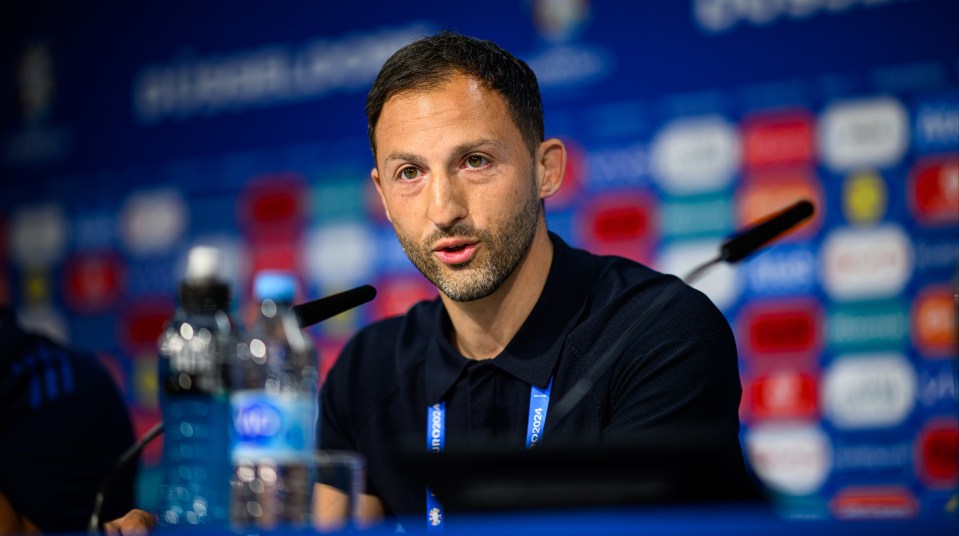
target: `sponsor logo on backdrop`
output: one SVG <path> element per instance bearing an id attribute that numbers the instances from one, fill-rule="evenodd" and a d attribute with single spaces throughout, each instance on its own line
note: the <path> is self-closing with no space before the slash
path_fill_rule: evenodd
<path id="1" fill-rule="evenodd" d="M 656 234 L 657 214 L 655 202 L 649 195 L 633 192 L 618 192 L 595 197 L 580 213 L 581 221 L 578 227 L 581 234 L 581 241 L 592 251 L 599 254 L 619 255 L 643 262 L 650 253 Z"/>
<path id="2" fill-rule="evenodd" d="M 627 187 L 634 187 L 645 186 L 648 182 L 649 166 L 647 150 L 645 144 L 637 143 L 630 146 L 593 150 L 586 154 L 585 166 L 588 171 L 586 177 L 585 186 L 591 191 L 599 191 Z M 564 183 L 563 189 L 567 188 Z"/>
<path id="3" fill-rule="evenodd" d="M 816 379 L 810 374 L 793 370 L 778 370 L 768 374 L 762 375 L 754 379 L 749 389 L 750 414 L 753 419 L 801 419 L 814 418 L 818 411 L 818 387 Z"/>
<path id="4" fill-rule="evenodd" d="M 916 442 L 916 461 L 917 471 L 924 483 L 935 488 L 947 488 L 955 489 L 957 478 L 959 474 L 959 422 L 951 419 L 944 419 L 927 423 L 920 432 Z"/>
<path id="5" fill-rule="evenodd" d="M 78 250 L 95 250 L 108 249 L 115 246 L 119 231 L 117 219 L 114 213 L 102 212 L 80 214 L 73 219 L 73 241 Z"/>
<path id="6" fill-rule="evenodd" d="M 895 441 L 887 442 L 873 441 L 871 442 L 837 443 L 833 445 L 833 470 L 837 472 L 852 473 L 866 473 L 870 474 L 883 473 L 887 474 L 900 472 L 911 467 L 913 456 L 913 444 L 908 441 Z"/>
<path id="7" fill-rule="evenodd" d="M 945 279 L 955 276 L 957 264 L 959 264 L 959 239 L 952 237 L 936 238 L 918 239 L 915 248 L 915 262 L 917 274 L 926 277 L 941 276 Z"/>
<path id="8" fill-rule="evenodd" d="M 246 235 L 253 241 L 293 240 L 301 234 L 309 207 L 307 206 L 308 194 L 304 179 L 298 172 L 287 172 L 257 176 L 248 183 L 241 195 L 240 206 L 240 216 Z"/>
<path id="9" fill-rule="evenodd" d="M 733 207 L 731 199 L 725 195 L 711 195 L 688 198 L 666 198 L 661 201 L 660 218 L 659 227 L 664 238 L 694 238 L 708 236 L 725 235 L 732 231 Z"/>
<path id="10" fill-rule="evenodd" d="M 801 424 L 784 424 L 773 423 L 757 425 L 747 430 L 745 438 L 746 454 L 753 468 L 764 484 L 774 491 L 790 495 L 808 495 L 818 490 L 828 477 L 831 467 L 831 447 L 829 438 L 818 426 Z"/>
<path id="11" fill-rule="evenodd" d="M 918 514 L 919 508 L 916 498 L 908 489 L 898 486 L 851 486 L 841 490 L 829 501 L 829 509 L 835 517 L 840 519 L 887 518 L 909 518 L 914 517 Z"/>
<path id="12" fill-rule="evenodd" d="M 814 157 L 813 126 L 811 116 L 805 112 L 794 112 L 789 114 L 759 115 L 747 119 L 743 125 L 743 163 L 748 168 L 771 166 L 805 164 L 811 162 Z"/>
<path id="13" fill-rule="evenodd" d="M 552 42 L 563 42 L 575 37 L 586 25 L 590 17 L 590 5 L 588 0 L 532 0 L 533 25 L 542 37 Z"/>
<path id="14" fill-rule="evenodd" d="M 819 152 L 826 165 L 835 171 L 840 172 L 860 167 L 881 168 L 895 164 L 902 158 L 909 144 L 909 133 L 907 112 L 900 102 L 890 97 L 880 97 L 867 99 L 848 101 L 830 105 L 821 116 L 818 127 Z"/>
<path id="15" fill-rule="evenodd" d="M 913 132 L 913 144 L 922 153 L 942 152 L 959 149 L 959 98 L 953 95 L 937 99 L 929 99 L 919 103 L 914 113 Z"/>
<path id="16" fill-rule="evenodd" d="M 741 337 L 741 341 L 745 341 L 750 354 L 761 355 L 792 355 L 796 354 L 809 355 L 816 353 L 821 345 L 821 322 L 822 314 L 818 303 L 811 299 L 792 299 L 794 300 L 771 302 L 756 302 L 746 306 L 739 319 L 740 329 L 745 331 L 745 337 Z"/>
<path id="17" fill-rule="evenodd" d="M 950 157 L 929 158 L 922 160 L 915 165 L 910 174 L 908 190 L 911 212 L 918 221 L 924 225 L 959 224 L 959 157 L 949 156 Z"/>
<path id="18" fill-rule="evenodd" d="M 765 1 L 720 0 L 694 0 L 692 12 L 693 19 L 702 30 L 711 33 L 718 33 L 728 31 L 743 22 L 755 27 L 766 27 L 781 19 L 797 21 L 807 20 L 815 14 L 824 13 L 832 15 L 844 13 L 849 10 L 861 6 L 872 9 L 885 4 L 895 3 L 897 0 L 821 0 Z M 909 0 L 898 0 L 899 3 Z"/>
<path id="19" fill-rule="evenodd" d="M 288 103 L 319 99 L 338 92 L 365 92 L 388 56 L 417 37 L 431 33 L 428 27 L 418 22 L 398 29 L 383 29 L 332 39 L 319 38 L 297 45 L 281 43 L 267 44 L 254 49 L 227 51 L 208 55 L 181 53 L 173 60 L 145 65 L 135 74 L 132 84 L 133 113 L 139 123 L 149 125 L 168 120 L 180 121 L 196 117 L 204 118 L 247 110 L 260 110 Z"/>
<path id="20" fill-rule="evenodd" d="M 587 45 L 579 43 L 569 43 L 551 46 L 539 52 L 525 55 L 526 62 L 536 75 L 541 89 L 546 92 L 552 89 L 581 86 L 595 83 L 609 76 L 615 69 L 616 59 L 612 50 L 603 46 Z"/>
<path id="21" fill-rule="evenodd" d="M 365 196 L 365 187 L 367 182 L 371 182 L 368 175 L 357 170 L 344 169 L 330 173 L 318 174 L 311 179 L 314 185 L 312 193 L 312 209 L 304 212 L 310 212 L 315 222 L 331 222 L 349 220 L 362 220 L 366 217 Z"/>
<path id="22" fill-rule="evenodd" d="M 828 235 L 823 244 L 821 256 L 822 262 L 821 275 L 822 283 L 831 298 L 838 300 L 856 300 L 887 297 L 900 294 L 912 274 L 912 249 L 910 240 L 900 226 L 893 224 L 886 224 L 878 227 L 866 229 L 836 228 Z"/>
<path id="23" fill-rule="evenodd" d="M 735 195 L 737 210 L 736 219 L 739 226 L 751 225 L 803 199 L 809 200 L 817 209 L 811 218 L 796 227 L 778 240 L 800 239 L 809 238 L 821 227 L 825 207 L 821 184 L 810 169 L 800 167 L 771 170 L 751 174 L 740 185 Z"/>
<path id="24" fill-rule="evenodd" d="M 947 409 L 955 410 L 959 394 L 959 378 L 957 378 L 956 365 L 954 360 L 935 362 L 937 366 L 924 366 L 919 369 L 917 399 L 924 407 L 929 408 L 941 407 Z"/>
<path id="25" fill-rule="evenodd" d="M 438 295 L 435 287 L 419 273 L 411 273 L 405 275 L 393 276 L 380 279 L 376 285 L 377 291 L 377 298 L 371 303 L 373 319 L 377 319 L 404 314 L 412 306 L 420 301 L 434 299 Z"/>
<path id="26" fill-rule="evenodd" d="M 135 398 L 136 406 L 142 409 L 158 409 L 158 360 L 156 348 L 145 348 L 134 356 L 132 363 L 132 382 L 134 386 L 132 394 Z"/>
<path id="27" fill-rule="evenodd" d="M 52 164 L 66 157 L 73 148 L 74 134 L 70 127 L 51 124 L 50 118 L 55 106 L 58 83 L 55 73 L 56 69 L 54 55 L 49 45 L 43 41 L 27 44 L 21 52 L 16 70 L 17 97 L 23 128 L 17 130 L 10 136 L 3 140 L 2 153 L 3 162 L 12 166 L 31 166 Z M 10 102 L 11 109 L 17 106 Z"/>
<path id="28" fill-rule="evenodd" d="M 661 250 L 659 259 L 654 268 L 663 272 L 683 277 L 699 265 L 716 257 L 719 249 L 719 239 L 715 240 L 702 240 L 678 242 L 670 244 Z M 737 273 L 732 267 L 726 264 L 721 264 L 715 267 L 704 276 L 693 284 L 695 288 L 705 293 L 716 306 L 721 309 L 726 309 L 732 306 L 740 296 L 741 290 L 741 282 Z"/>
<path id="29" fill-rule="evenodd" d="M 923 288 L 913 303 L 912 316 L 912 331 L 915 346 L 924 357 L 942 358 L 955 357 L 957 349 L 957 331 L 959 327 L 957 323 L 955 289 L 950 285 L 944 285 Z"/>
<path id="30" fill-rule="evenodd" d="M 909 317 L 906 305 L 898 300 L 835 305 L 828 313 L 827 338 L 829 346 L 836 353 L 888 349 L 901 349 L 909 344 Z"/>
<path id="31" fill-rule="evenodd" d="M 374 266 L 374 256 L 370 250 L 370 245 L 375 243 L 376 237 L 372 236 L 368 227 L 358 223 L 343 223 L 317 227 L 309 233 L 305 263 L 309 276 L 320 288 L 348 288 L 366 283 L 371 276 Z"/>
<path id="32" fill-rule="evenodd" d="M 876 353 L 872 354 L 847 354 L 836 359 L 824 372 L 823 405 L 826 415 L 837 428 L 848 429 L 881 428 L 898 426 L 909 416 L 915 406 L 917 387 L 916 372 L 912 364 L 899 353 Z"/>
<path id="33" fill-rule="evenodd" d="M 170 252 L 182 238 L 188 228 L 188 210 L 179 192 L 172 190 L 143 191 L 134 193 L 127 199 L 122 208 L 120 222 L 120 234 L 126 248 L 133 253 L 142 256 Z"/>
<path id="34" fill-rule="evenodd" d="M 786 244 L 775 246 L 760 252 L 738 269 L 744 272 L 747 288 L 754 294 L 772 296 L 794 294 L 805 294 L 812 291 L 816 282 L 816 255 L 810 246 L 802 244 Z"/>
<path id="35" fill-rule="evenodd" d="M 871 171 L 862 171 L 847 176 L 843 183 L 843 211 L 847 221 L 854 224 L 861 225 L 875 224 L 884 217 L 887 207 L 887 191 L 885 183 L 880 175 Z"/>
<path id="36" fill-rule="evenodd" d="M 66 302 L 73 311 L 85 313 L 102 312 L 115 305 L 123 290 L 123 264 L 116 254 L 109 252 L 100 252 L 96 253 L 79 253 L 68 259 L 64 268 L 63 277 Z"/>
<path id="37" fill-rule="evenodd" d="M 128 354 L 137 354 L 148 351 L 152 352 L 156 350 L 157 342 L 167 322 L 173 315 L 175 307 L 171 300 L 165 296 L 161 297 L 145 298 L 132 302 L 122 313 L 117 327 L 119 338 Z"/>
<path id="38" fill-rule="evenodd" d="M 740 141 L 735 127 L 717 115 L 698 118 L 687 118 L 676 120 L 668 124 L 657 134 L 652 146 L 651 164 L 654 177 L 665 191 L 674 195 L 683 195 L 719 191 L 731 183 L 739 165 L 740 157 Z"/>
<path id="39" fill-rule="evenodd" d="M 61 206 L 53 202 L 45 204 L 25 207 L 17 210 L 12 214 L 10 222 L 10 255 L 12 260 L 24 266 L 44 266 L 56 262 L 64 255 L 69 237 L 69 228 Z"/>

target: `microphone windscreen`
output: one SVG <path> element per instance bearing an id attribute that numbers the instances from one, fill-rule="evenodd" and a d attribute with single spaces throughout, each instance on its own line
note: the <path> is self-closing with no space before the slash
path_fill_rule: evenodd
<path id="1" fill-rule="evenodd" d="M 370 301 L 377 295 L 374 287 L 370 285 L 364 285 L 359 287 L 326 297 L 297 305 L 292 308 L 301 328 L 305 328 L 318 323 Z"/>
<path id="2" fill-rule="evenodd" d="M 770 217 L 764 221 L 740 233 L 723 243 L 720 251 L 721 259 L 728 263 L 735 263 L 751 254 L 773 239 L 809 217 L 814 213 L 814 206 L 809 200 L 802 200 Z"/>

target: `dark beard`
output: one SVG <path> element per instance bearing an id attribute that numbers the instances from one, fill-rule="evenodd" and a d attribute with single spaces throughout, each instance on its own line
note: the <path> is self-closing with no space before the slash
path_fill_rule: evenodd
<path id="1" fill-rule="evenodd" d="M 535 181 L 532 181 L 532 190 L 528 201 L 509 223 L 499 230 L 480 230 L 467 223 L 459 222 L 445 229 L 438 229 L 421 245 L 397 233 L 398 240 L 409 258 L 425 277 L 449 298 L 457 302 L 466 302 L 481 299 L 495 292 L 514 271 L 529 249 L 535 234 L 541 204 L 536 192 Z M 487 250 L 487 254 L 483 260 L 475 257 L 462 264 L 444 267 L 433 255 L 432 247 L 438 240 L 454 236 L 470 236 L 479 238 Z"/>

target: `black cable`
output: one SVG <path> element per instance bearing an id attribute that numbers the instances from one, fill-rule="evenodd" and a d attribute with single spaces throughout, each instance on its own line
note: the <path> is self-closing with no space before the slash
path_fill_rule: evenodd
<path id="1" fill-rule="evenodd" d="M 145 446 L 158 436 L 163 430 L 164 422 L 160 421 L 149 430 L 132 446 L 124 452 L 113 467 L 106 475 L 103 479 L 95 500 L 95 502 L 88 526 L 88 534 L 93 535 L 99 534 L 100 524 L 100 517 L 103 505 L 105 493 L 118 472 L 137 456 L 138 456 Z"/>

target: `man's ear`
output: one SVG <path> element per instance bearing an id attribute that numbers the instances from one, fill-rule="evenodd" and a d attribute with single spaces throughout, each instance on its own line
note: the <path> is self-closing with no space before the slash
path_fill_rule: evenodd
<path id="1" fill-rule="evenodd" d="M 370 173 L 371 178 L 374 183 L 381 201 L 384 211 L 386 217 L 392 224 L 392 219 L 389 213 L 388 207 L 386 202 L 377 168 L 375 166 Z"/>
<path id="2" fill-rule="evenodd" d="M 537 176 L 539 180 L 538 188 L 540 199 L 545 199 L 555 194 L 561 188 L 565 175 L 567 156 L 567 151 L 562 141 L 556 138 L 551 138 L 542 142 L 536 154 Z"/>

